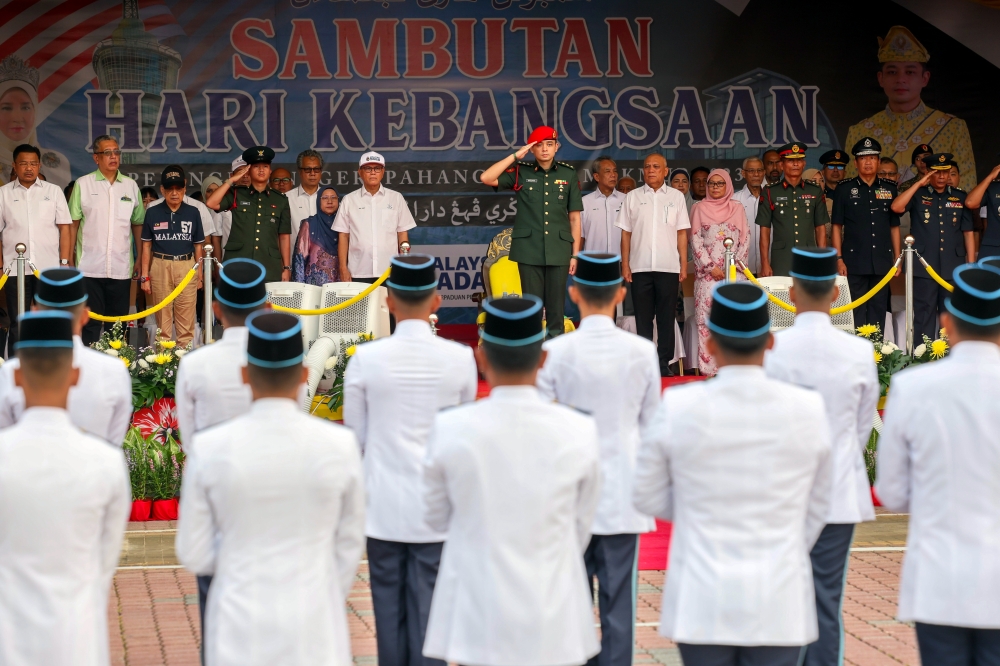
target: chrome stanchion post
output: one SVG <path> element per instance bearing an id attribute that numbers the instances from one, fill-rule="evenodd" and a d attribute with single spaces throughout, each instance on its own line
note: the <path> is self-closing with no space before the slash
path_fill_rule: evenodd
<path id="1" fill-rule="evenodd" d="M 905 349 L 907 355 L 912 355 L 914 347 L 914 322 L 913 299 L 913 274 L 914 238 L 908 234 L 904 241 L 906 247 L 904 251 L 905 261 L 905 328 L 906 332 Z"/>
<path id="2" fill-rule="evenodd" d="M 212 280 L 213 272 L 212 268 L 213 256 L 212 258 L 213 248 L 207 242 L 204 247 L 204 256 L 202 261 L 202 265 L 204 292 L 204 303 L 203 324 L 204 344 L 210 344 L 213 340 L 213 323 L 214 317 L 212 305 L 213 292 L 212 291 Z"/>
<path id="3" fill-rule="evenodd" d="M 27 260 L 24 255 L 27 249 L 25 243 L 19 243 L 14 247 L 17 254 L 16 262 L 17 272 L 18 317 L 19 319 L 24 314 L 26 309 L 25 298 L 25 273 Z"/>
<path id="4" fill-rule="evenodd" d="M 725 249 L 724 254 L 724 269 L 725 273 L 724 282 L 729 283 L 731 279 L 731 275 L 734 267 L 734 254 L 732 250 L 734 243 L 732 238 L 725 238 L 723 244 Z"/>
<path id="5" fill-rule="evenodd" d="M 431 331 L 433 335 L 438 335 L 437 324 L 439 319 L 436 314 L 431 314 L 429 317 Z"/>

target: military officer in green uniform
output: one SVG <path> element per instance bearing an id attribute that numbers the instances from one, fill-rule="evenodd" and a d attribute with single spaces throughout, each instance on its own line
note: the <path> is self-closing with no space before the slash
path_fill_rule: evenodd
<path id="1" fill-rule="evenodd" d="M 244 151 L 242 157 L 246 164 L 231 175 L 206 201 L 206 205 L 216 211 L 232 211 L 232 227 L 224 252 L 225 259 L 244 258 L 256 260 L 265 267 L 267 282 L 289 281 L 291 274 L 291 228 L 289 202 L 286 196 L 268 187 L 274 150 L 263 146 L 255 146 Z M 250 176 L 250 186 L 235 186 L 248 171 Z"/>
<path id="2" fill-rule="evenodd" d="M 568 275 L 575 272 L 575 255 L 580 250 L 582 197 L 575 169 L 568 164 L 554 161 L 559 146 L 554 128 L 542 126 L 533 131 L 524 147 L 493 165 L 482 174 L 481 182 L 498 190 L 512 189 L 517 194 L 517 212 L 513 228 L 509 259 L 517 263 L 523 292 L 540 297 L 545 307 L 548 337 L 555 337 L 564 331 L 564 307 Z M 534 154 L 536 162 L 520 162 L 529 151 Z"/>
<path id="3" fill-rule="evenodd" d="M 823 189 L 801 178 L 805 163 L 806 147 L 803 143 L 793 142 L 778 149 L 783 163 L 783 178 L 776 183 L 768 185 L 762 189 L 756 222 L 761 228 L 760 238 L 761 276 L 788 276 L 791 266 L 793 246 L 826 247 L 826 228 L 829 218 Z"/>

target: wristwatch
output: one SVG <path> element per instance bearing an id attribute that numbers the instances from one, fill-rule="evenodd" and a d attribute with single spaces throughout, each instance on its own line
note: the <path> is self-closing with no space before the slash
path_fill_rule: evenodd
<path id="1" fill-rule="evenodd" d="M 147 276 L 142 276 L 138 278 L 139 284 L 144 283 L 149 281 L 151 279 Z"/>
<path id="2" fill-rule="evenodd" d="M 291 270 L 291 266 L 284 266 L 283 265 L 282 270 L 286 270 L 290 271 Z"/>
<path id="3" fill-rule="evenodd" d="M 63 266 L 67 266 L 70 264 L 69 263 L 68 259 L 60 259 L 60 265 Z"/>

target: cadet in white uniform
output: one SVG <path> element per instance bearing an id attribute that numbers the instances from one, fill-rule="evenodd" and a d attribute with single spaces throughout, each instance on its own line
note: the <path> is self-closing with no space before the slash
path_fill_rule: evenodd
<path id="1" fill-rule="evenodd" d="M 70 313 L 58 311 L 28 312 L 21 320 L 17 351 L 20 361 L 13 378 L 24 394 L 26 408 L 17 425 L 0 432 L 0 666 L 54 665 L 108 666 L 108 593 L 118 560 L 131 502 L 131 492 L 122 451 L 74 426 L 66 409 L 69 390 L 81 374 L 74 362 L 73 330 L 78 324 Z"/>
<path id="2" fill-rule="evenodd" d="M 769 377 L 815 390 L 823 397 L 831 439 L 831 498 L 823 530 L 810 555 L 815 587 L 819 638 L 807 647 L 804 666 L 838 666 L 843 663 L 844 635 L 842 617 L 842 598 L 847 576 L 849 554 L 855 523 L 876 519 L 863 454 L 872 429 L 872 421 L 878 402 L 879 384 L 870 341 L 832 327 L 829 311 L 839 292 L 835 284 L 837 273 L 837 251 L 833 248 L 804 248 L 794 247 L 790 275 L 794 279 L 790 295 L 797 309 L 794 327 L 776 334 L 774 348 L 766 354 L 764 367 Z"/>
<path id="3" fill-rule="evenodd" d="M 828 516 L 831 478 L 829 431 L 821 395 L 768 377 L 762 367 L 765 350 L 772 345 L 766 293 L 750 283 L 720 284 L 715 289 L 708 324 L 711 334 L 707 347 L 720 368 L 715 379 L 667 390 L 656 418 L 644 435 L 635 480 L 635 503 L 638 510 L 673 522 L 673 536 L 663 598 L 659 634 L 677 641 L 685 666 L 796 666 L 803 646 L 817 639 L 816 607 L 809 554 Z"/>
<path id="4" fill-rule="evenodd" d="M 38 277 L 33 310 L 63 310 L 73 317 L 73 332 L 74 366 L 80 369 L 79 382 L 70 389 L 68 408 L 73 425 L 114 445 L 121 446 L 132 417 L 132 386 L 130 374 L 123 360 L 84 346 L 81 337 L 82 328 L 89 320 L 89 311 L 86 305 L 87 295 L 84 275 L 77 268 L 50 268 L 42 271 Z M 11 359 L 0 368 L 0 428 L 9 427 L 19 420 L 25 408 L 24 392 L 14 384 L 14 372 L 19 366 L 18 359 Z"/>
<path id="5" fill-rule="evenodd" d="M 194 450 L 194 435 L 200 431 L 248 412 L 252 402 L 251 388 L 243 382 L 242 371 L 246 364 L 247 330 L 245 326 L 246 317 L 258 310 L 269 308 L 266 301 L 265 270 L 262 264 L 251 259 L 237 258 L 226 262 L 220 269 L 218 286 L 214 290 L 213 313 L 224 325 L 223 337 L 214 343 L 197 349 L 185 356 L 179 364 L 175 387 L 175 397 L 179 430 L 186 454 L 190 456 Z M 212 575 L 197 577 L 199 592 L 199 612 L 202 622 L 202 635 L 205 635 L 205 611 Z"/>
<path id="6" fill-rule="evenodd" d="M 439 410 L 475 400 L 478 378 L 472 348 L 434 336 L 428 318 L 441 305 L 434 257 L 418 254 L 393 257 L 390 262 L 388 306 L 397 323 L 394 333 L 388 338 L 358 346 L 347 368 L 344 384 L 344 424 L 354 430 L 364 456 L 365 481 L 368 494 L 366 536 L 380 666 L 402 666 L 442 663 L 422 657 L 422 648 L 446 530 L 429 526 L 424 515 L 422 465 L 433 420 Z"/>
<path id="7" fill-rule="evenodd" d="M 198 575 L 214 575 L 207 611 L 204 660 L 208 666 L 298 665 L 305 666 L 351 666 L 352 660 L 345 605 L 364 546 L 364 490 L 357 440 L 349 429 L 304 414 L 296 400 L 306 378 L 300 320 L 286 313 L 256 312 L 247 319 L 247 366 L 241 371 L 255 398 L 250 412 L 195 435 L 195 452 L 188 460 L 184 474 L 176 550 L 181 563 Z"/>
<path id="8" fill-rule="evenodd" d="M 946 299 L 941 318 L 953 347 L 947 358 L 894 375 L 879 447 L 877 496 L 889 510 L 910 513 L 909 532 L 901 576 L 898 619 L 915 622 L 921 662 L 929 666 L 994 666 L 1000 662 L 1000 482 L 1000 348 L 1000 270 L 982 261 L 979 266 L 963 265 L 954 270 L 955 291 Z"/>
<path id="9" fill-rule="evenodd" d="M 583 583 L 586 574 L 582 554 L 588 545 L 599 493 L 598 430 L 593 419 L 573 409 L 550 402 L 535 389 L 536 372 L 544 359 L 541 299 L 534 297 L 492 299 L 484 304 L 486 320 L 477 357 L 493 393 L 485 400 L 440 412 L 435 421 L 426 460 L 427 520 L 432 527 L 448 533 L 433 599 L 423 655 L 475 666 L 549 666 L 582 664 L 599 651 L 593 619 L 592 600 Z"/>
<path id="10" fill-rule="evenodd" d="M 577 269 L 569 291 L 571 300 L 578 305 L 583 319 L 576 334 L 557 337 L 543 344 L 548 358 L 537 377 L 540 394 L 594 416 L 599 431 L 602 489 L 589 545 L 584 556 L 589 594 L 593 596 L 592 581 L 597 577 L 601 623 L 601 653 L 590 661 L 600 666 L 631 666 L 634 647 L 634 629 L 637 588 L 638 534 L 654 529 L 653 519 L 636 511 L 632 503 L 632 487 L 641 430 L 647 427 L 659 405 L 661 385 L 657 352 L 653 342 L 616 328 L 613 316 L 625 293 L 618 254 L 580 252 L 577 257 Z"/>

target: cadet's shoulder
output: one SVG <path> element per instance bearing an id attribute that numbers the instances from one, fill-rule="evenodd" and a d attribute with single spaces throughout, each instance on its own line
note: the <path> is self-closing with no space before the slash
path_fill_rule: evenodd
<path id="1" fill-rule="evenodd" d="M 574 166 L 568 163 L 560 161 L 556 161 L 555 164 L 562 169 L 566 169 L 571 170 L 575 173 L 576 170 Z"/>
<path id="2" fill-rule="evenodd" d="M 128 372 L 124 364 L 120 357 L 110 355 L 86 346 L 78 350 L 81 355 L 80 361 L 89 365 L 102 367 L 102 371 L 119 372 Z"/>

